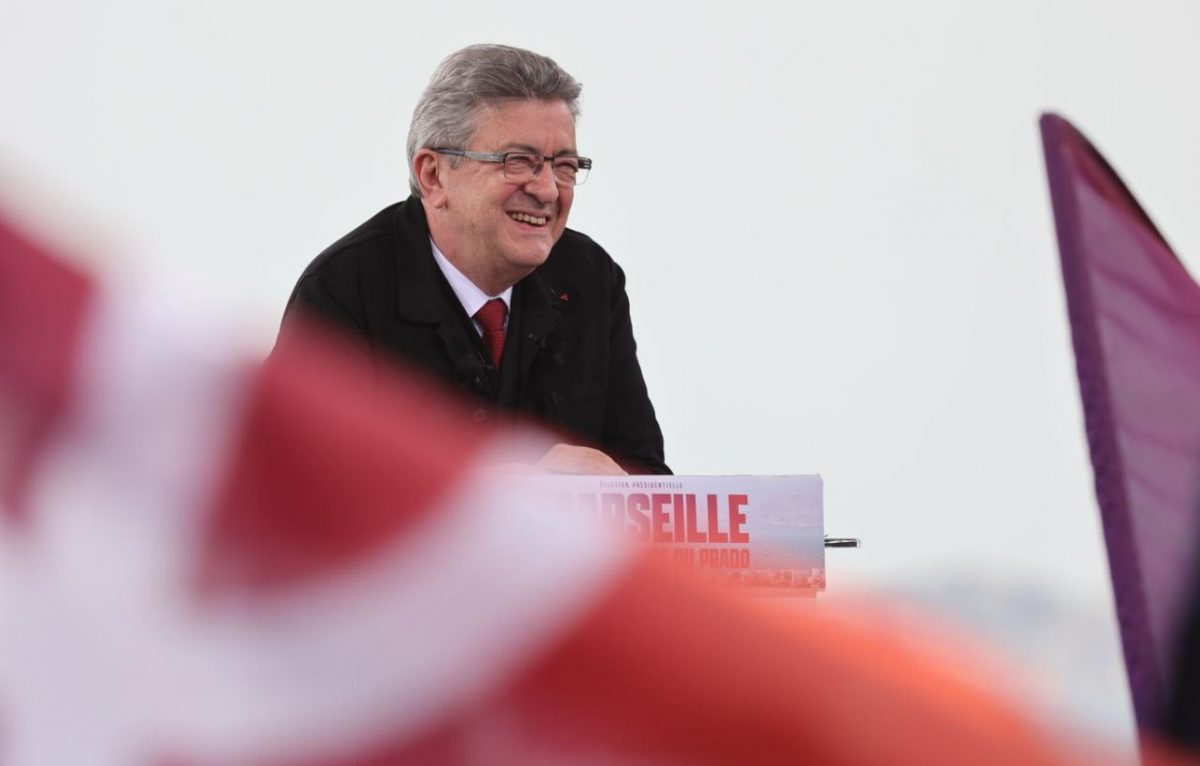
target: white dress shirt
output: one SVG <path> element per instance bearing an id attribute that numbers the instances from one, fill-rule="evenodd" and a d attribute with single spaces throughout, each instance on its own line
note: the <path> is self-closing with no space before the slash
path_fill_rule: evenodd
<path id="1" fill-rule="evenodd" d="M 474 319 L 475 314 L 490 300 L 497 298 L 503 300 L 506 308 L 505 328 L 507 328 L 508 317 L 511 313 L 512 286 L 508 287 L 497 296 L 489 296 L 453 265 L 440 250 L 431 237 L 430 239 L 433 255 L 438 266 L 446 278 L 468 316 L 472 318 L 474 327 L 482 338 L 484 330 L 478 321 Z"/>

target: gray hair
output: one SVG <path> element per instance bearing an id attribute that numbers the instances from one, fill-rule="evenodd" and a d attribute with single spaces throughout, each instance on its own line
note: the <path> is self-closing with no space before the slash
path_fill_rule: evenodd
<path id="1" fill-rule="evenodd" d="M 438 67 L 415 107 L 407 141 L 407 155 L 410 174 L 410 189 L 415 196 L 421 196 L 414 168 L 414 156 L 419 149 L 434 146 L 465 147 L 475 133 L 478 114 L 483 106 L 516 99 L 530 99 L 565 102 L 574 118 L 578 118 L 582 85 L 550 58 L 524 49 L 501 45 L 472 45 L 451 54 Z M 451 162 L 456 165 L 462 159 L 455 157 Z"/>

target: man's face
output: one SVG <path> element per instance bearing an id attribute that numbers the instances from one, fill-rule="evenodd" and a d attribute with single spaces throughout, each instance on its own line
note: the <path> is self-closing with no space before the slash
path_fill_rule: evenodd
<path id="1" fill-rule="evenodd" d="M 454 240 L 450 247 L 458 249 L 461 256 L 496 278 L 512 284 L 543 263 L 565 229 L 574 194 L 574 186 L 557 186 L 549 163 L 528 183 L 518 184 L 506 179 L 501 165 L 464 159 L 458 168 L 449 168 L 449 157 L 444 157 L 445 221 Z M 576 153 L 574 118 L 563 101 L 524 100 L 484 107 L 479 114 L 476 131 L 466 149 L 496 154 L 519 150 L 549 156 Z"/>

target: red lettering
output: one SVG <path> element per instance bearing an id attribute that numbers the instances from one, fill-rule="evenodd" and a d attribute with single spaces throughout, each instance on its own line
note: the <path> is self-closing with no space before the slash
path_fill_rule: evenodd
<path id="1" fill-rule="evenodd" d="M 651 495 L 651 521 L 653 542 L 672 542 L 671 531 L 666 528 L 670 518 L 664 506 L 670 503 L 671 496 L 667 494 L 656 494 Z"/>
<path id="2" fill-rule="evenodd" d="M 728 542 L 729 538 L 727 534 L 721 531 L 718 516 L 718 500 L 716 495 L 711 494 L 707 496 L 708 514 L 708 537 L 710 542 L 715 543 L 723 543 Z"/>
<path id="3" fill-rule="evenodd" d="M 750 569 L 751 555 L 750 548 L 721 548 L 710 547 L 706 548 L 699 548 L 698 566 L 708 568 L 737 570 L 738 569 Z M 689 551 L 689 555 L 694 553 L 694 549 Z M 697 560 L 690 557 L 693 562 Z"/>
<path id="4" fill-rule="evenodd" d="M 647 494 L 630 494 L 627 499 L 627 515 L 634 523 L 636 527 L 636 533 L 630 535 L 633 539 L 648 542 L 651 538 L 651 531 L 650 522 L 647 512 L 650 507 L 650 499 Z"/>
<path id="5" fill-rule="evenodd" d="M 686 534 L 686 527 L 684 519 L 684 512 L 683 495 L 673 495 L 674 517 L 674 542 L 684 542 Z"/>
<path id="6" fill-rule="evenodd" d="M 623 530 L 624 526 L 624 495 L 616 493 L 605 493 L 600 496 L 600 512 L 602 520 L 617 530 Z"/>
<path id="7" fill-rule="evenodd" d="M 687 543 L 703 543 L 708 541 L 708 536 L 702 531 L 698 529 L 697 517 L 696 496 L 692 494 L 688 494 L 686 500 Z"/>
<path id="8" fill-rule="evenodd" d="M 740 509 L 748 503 L 748 496 L 744 494 L 729 495 L 729 513 L 730 529 L 729 538 L 731 543 L 748 543 L 750 539 L 749 533 L 741 531 L 741 526 L 746 520 L 746 516 Z"/>

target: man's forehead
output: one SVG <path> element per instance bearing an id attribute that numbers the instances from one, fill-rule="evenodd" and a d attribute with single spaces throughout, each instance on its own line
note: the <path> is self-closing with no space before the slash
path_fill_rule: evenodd
<path id="1" fill-rule="evenodd" d="M 476 114 L 474 138 L 485 138 L 495 144 L 492 148 L 540 150 L 540 144 L 549 138 L 558 143 L 565 143 L 564 149 L 574 148 L 575 138 L 575 121 L 566 102 L 559 100 L 548 101 L 536 99 L 512 99 L 501 101 L 484 103 Z"/>

